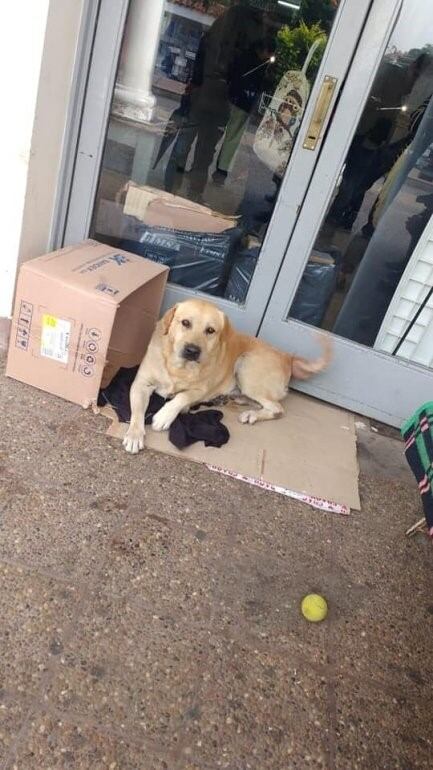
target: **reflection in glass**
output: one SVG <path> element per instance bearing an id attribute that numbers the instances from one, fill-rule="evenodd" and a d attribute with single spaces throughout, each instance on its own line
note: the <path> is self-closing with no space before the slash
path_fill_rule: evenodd
<path id="1" fill-rule="evenodd" d="M 433 210 L 433 34 L 428 0 L 417 0 L 404 4 L 400 18 L 382 62 L 343 167 L 338 186 L 318 236 L 290 311 L 291 317 L 331 330 L 340 336 L 430 365 L 432 356 L 421 356 L 416 344 L 421 342 L 431 303 L 430 286 L 433 281 L 433 271 L 420 273 L 419 260 L 430 261 L 430 249 L 419 239 L 429 226 Z"/>
<path id="2" fill-rule="evenodd" d="M 329 33 L 339 0 L 294 0 L 288 4 L 274 0 L 208 1 L 196 0 L 131 0 L 117 75 L 90 235 L 169 265 L 171 282 L 244 303 L 275 201 Z"/>

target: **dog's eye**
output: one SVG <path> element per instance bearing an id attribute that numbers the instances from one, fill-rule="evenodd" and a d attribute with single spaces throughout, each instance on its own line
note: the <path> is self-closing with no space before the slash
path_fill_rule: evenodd
<path id="1" fill-rule="evenodd" d="M 207 332 L 205 333 L 210 335 L 215 333 L 215 329 L 212 327 L 207 327 L 205 331 Z"/>
<path id="2" fill-rule="evenodd" d="M 182 320 L 182 325 L 186 328 L 190 328 L 191 326 L 191 322 L 189 320 L 185 319 Z"/>

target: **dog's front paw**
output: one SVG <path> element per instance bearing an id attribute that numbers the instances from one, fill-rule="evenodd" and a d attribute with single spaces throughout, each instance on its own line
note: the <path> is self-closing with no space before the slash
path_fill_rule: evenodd
<path id="1" fill-rule="evenodd" d="M 241 413 L 239 417 L 239 421 L 244 424 L 252 424 L 256 423 L 258 418 L 257 411 L 253 410 L 249 410 Z"/>
<path id="2" fill-rule="evenodd" d="M 128 453 L 136 454 L 137 453 L 144 448 L 144 444 L 145 432 L 144 428 L 141 429 L 133 428 L 130 426 L 123 440 L 123 445 L 125 449 Z"/>
<path id="3" fill-rule="evenodd" d="M 170 408 L 170 404 L 166 404 L 153 416 L 152 425 L 153 430 L 158 431 L 165 431 L 169 429 L 175 417 L 172 412 Z"/>

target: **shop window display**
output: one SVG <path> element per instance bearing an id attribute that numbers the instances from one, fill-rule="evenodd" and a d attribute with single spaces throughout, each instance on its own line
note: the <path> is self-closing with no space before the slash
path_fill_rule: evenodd
<path id="1" fill-rule="evenodd" d="M 171 283 L 244 303 L 281 183 L 338 5 L 337 0 L 301 0 L 283 4 L 269 0 L 243 0 L 239 2 L 132 0 L 125 30 L 90 235 L 169 265 Z M 157 39 L 150 39 L 146 30 L 159 28 Z"/>

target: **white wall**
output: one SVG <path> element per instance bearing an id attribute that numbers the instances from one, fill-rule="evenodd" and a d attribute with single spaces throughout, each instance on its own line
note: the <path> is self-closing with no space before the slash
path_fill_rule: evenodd
<path id="1" fill-rule="evenodd" d="M 0 126 L 0 171 L 1 175 L 0 194 L 1 251 L 0 270 L 0 317 L 10 315 L 18 260 L 27 178 L 31 149 L 31 141 L 48 10 L 50 0 L 13 0 L 3 9 L 0 30 L 0 91 L 2 104 Z"/>
<path id="2" fill-rule="evenodd" d="M 40 255 L 50 248 L 60 171 L 78 47 L 79 36 L 86 0 L 11 0 L 3 10 L 0 31 L 0 91 L 2 102 L 0 126 L 0 225 L 1 250 L 0 267 L 0 318 L 11 315 L 17 268 L 21 262 Z"/>

